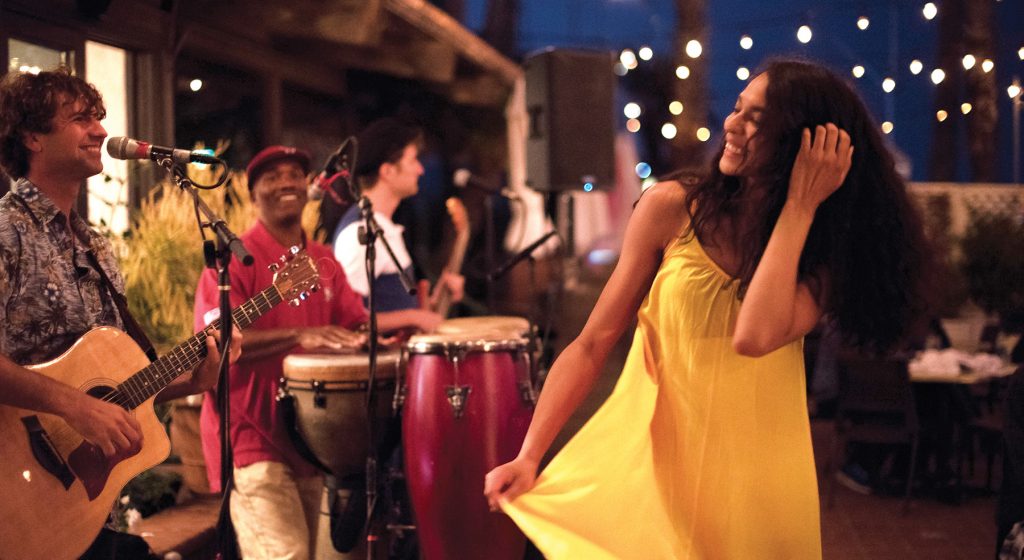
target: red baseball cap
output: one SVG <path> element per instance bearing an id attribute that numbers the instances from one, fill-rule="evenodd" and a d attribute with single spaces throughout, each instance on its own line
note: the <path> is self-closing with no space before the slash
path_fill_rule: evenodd
<path id="1" fill-rule="evenodd" d="M 274 164 L 284 160 L 289 160 L 299 164 L 305 174 L 310 173 L 311 159 L 310 153 L 297 148 L 279 145 L 274 145 L 263 149 L 255 155 L 246 168 L 249 190 L 251 191 L 260 176 Z"/>

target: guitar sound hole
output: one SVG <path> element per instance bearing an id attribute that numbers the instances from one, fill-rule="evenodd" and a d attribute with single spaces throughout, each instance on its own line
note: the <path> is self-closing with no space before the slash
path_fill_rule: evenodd
<path id="1" fill-rule="evenodd" d="M 89 389 L 86 393 L 91 396 L 102 400 L 110 394 L 115 392 L 115 388 L 110 386 L 100 385 Z M 126 403 L 115 403 L 120 405 L 123 408 L 127 409 Z"/>

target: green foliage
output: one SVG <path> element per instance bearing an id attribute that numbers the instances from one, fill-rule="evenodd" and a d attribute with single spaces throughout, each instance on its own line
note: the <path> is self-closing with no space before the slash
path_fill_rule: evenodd
<path id="1" fill-rule="evenodd" d="M 193 332 L 193 304 L 196 285 L 204 264 L 200 239 L 191 196 L 168 182 L 155 188 L 133 216 L 131 229 L 119 243 L 122 267 L 130 309 L 161 354 L 188 338 Z M 246 191 L 244 173 L 232 172 L 226 187 L 208 191 L 201 191 L 202 198 L 217 215 L 221 216 L 232 230 L 239 234 L 247 230 L 253 221 L 251 207 Z M 206 182 L 209 178 L 204 177 L 199 182 Z M 208 231 L 207 238 L 214 238 Z"/>
<path id="2" fill-rule="evenodd" d="M 986 311 L 999 313 L 1003 318 L 1024 306 L 1024 225 L 1018 217 L 1011 214 L 991 214 L 972 211 L 972 220 L 961 242 L 961 269 L 966 278 L 968 291 L 972 300 Z"/>

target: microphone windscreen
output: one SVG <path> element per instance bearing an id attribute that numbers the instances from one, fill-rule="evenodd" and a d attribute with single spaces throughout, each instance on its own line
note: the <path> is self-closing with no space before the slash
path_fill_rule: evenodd
<path id="1" fill-rule="evenodd" d="M 111 137 L 107 143 L 107 153 L 113 158 L 121 160 L 129 159 L 130 149 L 129 144 L 133 141 L 126 137 L 119 136 L 117 137 Z"/>

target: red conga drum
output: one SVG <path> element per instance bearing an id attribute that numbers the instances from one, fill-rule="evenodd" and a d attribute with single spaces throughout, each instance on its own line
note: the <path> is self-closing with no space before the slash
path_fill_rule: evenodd
<path id="1" fill-rule="evenodd" d="M 474 334 L 443 334 L 414 336 L 406 346 L 408 365 L 402 424 L 405 470 L 422 556 L 427 560 L 459 559 L 520 560 L 524 552 L 526 538 L 508 517 L 490 512 L 483 493 L 484 477 L 491 469 L 514 458 L 518 452 L 532 416 L 534 401 L 526 339 L 493 333 Z"/>

